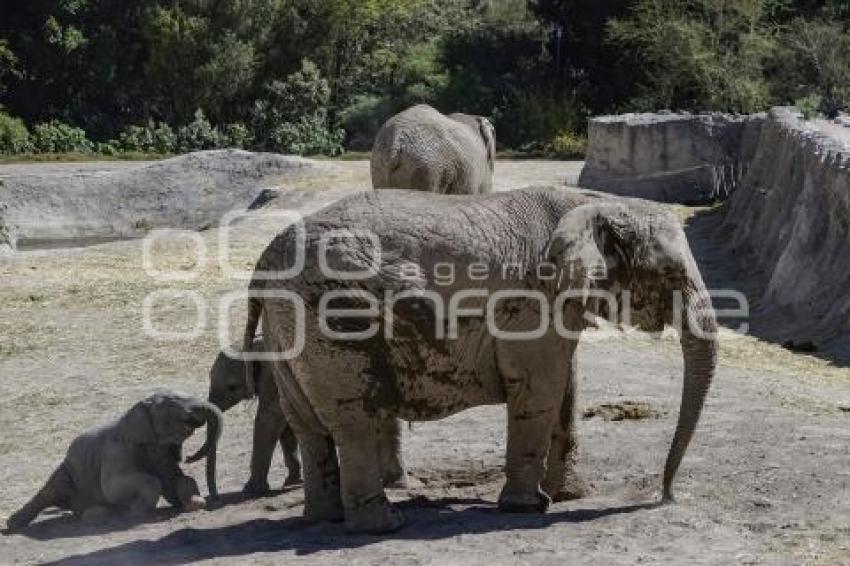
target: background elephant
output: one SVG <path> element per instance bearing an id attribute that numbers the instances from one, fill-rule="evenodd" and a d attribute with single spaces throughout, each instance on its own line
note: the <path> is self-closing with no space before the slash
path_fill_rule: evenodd
<path id="1" fill-rule="evenodd" d="M 397 188 L 451 194 L 491 193 L 495 160 L 495 129 L 485 117 L 462 114 L 444 115 L 427 105 L 417 105 L 394 116 L 385 123 L 376 136 L 370 160 L 373 188 Z"/>
<path id="2" fill-rule="evenodd" d="M 288 472 L 284 486 L 301 484 L 301 463 L 298 455 L 296 438 L 284 415 L 270 362 L 258 362 L 249 364 L 220 352 L 216 358 L 210 371 L 210 384 L 208 400 L 225 412 L 240 402 L 256 398 L 258 403 L 254 424 L 250 477 L 242 491 L 249 495 L 261 495 L 269 492 L 268 475 L 275 447 L 280 445 Z M 397 421 L 392 419 L 383 425 L 381 458 L 385 484 L 389 486 L 402 487 L 406 485 L 406 474 L 404 469 L 401 445 L 401 431 Z M 262 339 L 255 339 L 251 345 L 251 352 L 263 351 Z M 214 477 L 216 470 L 210 470 L 209 474 Z"/>
<path id="3" fill-rule="evenodd" d="M 63 461 L 35 496 L 9 518 L 7 527 L 12 531 L 24 528 L 43 510 L 50 507 L 67 509 L 84 518 L 98 516 L 111 510 L 129 511 L 133 516 L 142 516 L 154 510 L 161 495 L 174 506 L 187 510 L 195 510 L 205 506 L 194 479 L 185 475 L 179 467 L 182 444 L 197 428 L 207 424 L 207 440 L 198 452 L 188 459 L 193 461 L 205 456 L 214 458 L 216 445 L 222 426 L 222 417 L 219 409 L 207 402 L 173 391 L 160 391 L 135 404 L 126 414 L 111 424 L 87 431 L 72 442 Z M 211 495 L 215 495 L 216 489 L 214 482 L 209 485 Z"/>
<path id="4" fill-rule="evenodd" d="M 710 300 L 677 218 L 649 205 L 576 190 L 537 188 L 485 196 L 454 198 L 404 191 L 382 191 L 351 196 L 305 219 L 306 241 L 300 241 L 296 228 L 288 227 L 269 244 L 257 263 L 257 273 L 280 270 L 292 264 L 302 245 L 307 259 L 298 278 L 270 281 L 256 275 L 249 285 L 253 293 L 289 291 L 304 300 L 307 314 L 336 309 L 362 309 L 361 319 L 306 316 L 298 328 L 293 300 L 251 298 L 245 336 L 249 346 L 261 315 L 267 347 L 292 349 L 299 328 L 308 346 L 286 363 L 275 363 L 273 369 L 302 452 L 305 477 L 305 515 L 318 521 L 343 517 L 349 530 L 378 532 L 395 529 L 404 522 L 401 513 L 388 504 L 379 476 L 377 431 L 380 419 L 433 420 L 481 404 L 507 403 L 508 418 L 506 481 L 499 498 L 499 508 L 508 511 L 545 511 L 550 501 L 582 496 L 584 484 L 575 467 L 577 448 L 575 432 L 575 355 L 579 333 L 586 325 L 584 297 L 592 291 L 630 292 L 632 324 L 652 331 L 677 320 L 677 295 L 687 324 L 679 328 L 684 360 L 684 385 L 677 427 L 666 462 L 663 485 L 664 500 L 672 499 L 671 484 L 697 423 L 716 365 L 716 324 Z M 348 281 L 327 278 L 317 258 L 321 249 L 327 265 L 353 272 L 376 269 L 372 276 Z M 369 237 L 326 241 L 327 231 L 370 230 L 381 241 L 380 262 Z M 546 304 L 564 328 L 549 324 L 542 333 L 524 341 L 500 333 L 536 331 Z M 446 263 L 454 267 L 455 278 L 450 281 L 436 277 Z M 335 339 L 327 331 L 365 333 L 357 339 Z M 407 298 L 390 301 L 390 293 L 405 293 Z M 444 317 L 446 304 L 456 314 Z M 328 288 L 337 292 L 330 302 Z"/>

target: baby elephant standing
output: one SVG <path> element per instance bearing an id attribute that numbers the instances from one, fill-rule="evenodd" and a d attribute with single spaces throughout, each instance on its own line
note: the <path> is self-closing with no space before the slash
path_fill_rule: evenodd
<path id="1" fill-rule="evenodd" d="M 269 492 L 268 476 L 275 447 L 280 444 L 288 474 L 283 486 L 301 484 L 301 463 L 298 456 L 296 438 L 286 419 L 280 403 L 278 390 L 272 372 L 272 365 L 264 361 L 251 364 L 252 383 L 246 383 L 247 370 L 245 361 L 235 359 L 220 351 L 210 371 L 210 386 L 208 400 L 225 412 L 243 400 L 258 398 L 258 405 L 254 423 L 250 477 L 242 491 L 249 495 L 261 495 Z M 401 454 L 401 430 L 397 420 L 391 419 L 382 425 L 381 446 L 382 467 L 385 486 L 406 487 L 406 475 Z M 255 353 L 263 350 L 263 339 L 255 339 L 251 349 Z"/>
<path id="2" fill-rule="evenodd" d="M 253 381 L 252 388 L 246 381 L 246 363 L 228 356 L 223 351 L 216 358 L 210 371 L 210 384 L 208 400 L 222 410 L 226 411 L 243 400 L 248 400 L 256 396 L 259 401 L 254 423 L 252 455 L 250 469 L 251 475 L 242 492 L 249 495 L 261 495 L 269 492 L 268 475 L 274 451 L 279 442 L 288 472 L 284 487 L 301 483 L 301 464 L 298 456 L 296 439 L 283 414 L 276 385 L 271 374 L 269 364 L 257 363 L 252 365 Z M 262 348 L 261 340 L 254 343 L 254 352 Z"/>
<path id="3" fill-rule="evenodd" d="M 169 391 L 160 391 L 137 403 L 118 420 L 108 425 L 85 432 L 72 442 L 63 461 L 36 495 L 25 505 L 10 517 L 7 525 L 10 531 L 20 530 L 33 521 L 42 510 L 52 507 L 72 510 L 76 516 L 86 519 L 104 515 L 110 511 L 128 511 L 132 516 L 139 517 L 154 511 L 161 496 L 176 507 L 189 511 L 201 508 L 205 505 L 194 479 L 184 474 L 180 468 L 182 443 L 198 428 L 207 425 L 207 440 L 198 452 L 187 460 L 193 461 L 206 456 L 214 459 L 216 445 L 222 426 L 221 412 L 210 403 L 182 394 Z M 215 494 L 215 483 L 209 486 L 211 494 Z"/>

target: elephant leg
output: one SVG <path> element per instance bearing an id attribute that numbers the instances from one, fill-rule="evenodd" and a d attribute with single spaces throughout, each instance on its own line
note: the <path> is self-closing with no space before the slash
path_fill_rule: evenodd
<path id="1" fill-rule="evenodd" d="M 559 416 L 553 428 L 547 463 L 546 475 L 542 486 L 545 492 L 556 502 L 581 498 L 588 493 L 589 487 L 576 469 L 578 457 L 578 446 L 576 432 L 576 412 L 577 379 L 575 355 L 573 353 L 569 367 L 569 374 L 564 397 L 560 410 Z"/>
<path id="2" fill-rule="evenodd" d="M 13 532 L 23 529 L 35 519 L 41 511 L 50 507 L 68 508 L 74 491 L 72 479 L 63 463 L 51 475 L 45 484 L 32 499 L 21 508 L 10 516 L 7 522 L 7 528 Z"/>
<path id="3" fill-rule="evenodd" d="M 243 489 L 243 493 L 250 495 L 262 495 L 269 492 L 268 476 L 274 451 L 278 442 L 281 425 L 280 418 L 270 417 L 261 405 L 257 412 L 254 423 L 252 452 L 250 466 L 250 477 Z"/>
<path id="4" fill-rule="evenodd" d="M 301 462 L 298 455 L 298 443 L 292 428 L 284 421 L 283 429 L 280 435 L 279 440 L 284 459 L 288 472 L 287 477 L 284 483 L 284 487 L 302 484 L 302 479 Z"/>
<path id="5" fill-rule="evenodd" d="M 321 434 L 296 434 L 297 440 L 300 447 L 303 463 L 305 501 L 304 516 L 313 521 L 338 521 L 344 518 L 343 506 L 340 491 L 340 471 L 334 442 L 329 436 Z"/>
<path id="6" fill-rule="evenodd" d="M 401 422 L 395 418 L 387 418 L 380 421 L 379 434 L 379 446 L 383 483 L 385 487 L 402 488 L 407 488 L 408 484 L 402 449 L 402 433 Z"/>
<path id="7" fill-rule="evenodd" d="M 403 514 L 389 503 L 384 491 L 379 446 L 379 429 L 377 421 L 367 418 L 364 423 L 355 425 L 348 424 L 335 428 L 334 435 L 339 451 L 342 499 L 345 511 L 345 524 L 348 531 L 355 532 L 382 533 L 394 531 L 404 524 Z"/>
<path id="8" fill-rule="evenodd" d="M 539 488 L 543 477 L 556 413 L 563 398 L 566 379 L 562 371 L 558 375 L 555 351 L 548 355 L 542 349 L 542 344 L 533 342 L 512 342 L 500 346 L 497 352 L 498 363 L 507 395 L 508 431 L 506 463 L 506 482 L 499 497 L 499 509 L 508 512 L 545 512 L 552 499 Z M 535 358 L 529 348 L 538 352 Z"/>
<path id="9" fill-rule="evenodd" d="M 108 503 L 128 510 L 129 514 L 134 517 L 143 517 L 149 515 L 155 511 L 158 502 L 163 493 L 162 485 L 158 478 L 148 473 L 137 471 L 123 471 L 125 472 L 111 474 L 104 478 L 102 482 L 103 491 Z"/>
<path id="10" fill-rule="evenodd" d="M 296 381 L 288 364 L 275 362 L 273 369 L 282 409 L 294 433 L 301 453 L 303 469 L 305 501 L 304 514 L 308 519 L 318 521 L 335 521 L 342 520 L 344 515 L 340 492 L 340 473 L 336 450 L 333 440 L 326 432 L 305 395 Z"/>
<path id="11" fill-rule="evenodd" d="M 93 505 L 95 506 L 87 507 L 80 515 L 80 521 L 86 524 L 96 524 L 105 522 L 112 517 L 112 512 L 108 507 L 101 505 Z"/>

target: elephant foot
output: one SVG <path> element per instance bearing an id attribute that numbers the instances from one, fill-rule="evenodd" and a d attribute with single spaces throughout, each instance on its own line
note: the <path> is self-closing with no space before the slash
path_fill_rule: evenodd
<path id="1" fill-rule="evenodd" d="M 82 511 L 80 515 L 80 521 L 85 524 L 92 525 L 102 523 L 108 520 L 112 514 L 108 507 L 97 505 L 95 506 L 89 507 Z"/>
<path id="2" fill-rule="evenodd" d="M 509 490 L 505 487 L 499 497 L 498 504 L 499 511 L 513 513 L 544 513 L 547 509 L 551 502 L 550 497 L 545 493 L 539 489 L 534 492 Z"/>
<path id="3" fill-rule="evenodd" d="M 361 533 L 378 534 L 396 531 L 406 523 L 405 518 L 402 512 L 391 505 L 384 495 L 372 499 L 367 503 L 355 509 L 345 511 L 345 526 L 347 531 L 354 533 Z"/>
<path id="4" fill-rule="evenodd" d="M 244 485 L 242 492 L 245 495 L 249 497 L 259 497 L 268 494 L 270 491 L 270 487 L 267 481 L 252 478 Z"/>
<path id="5" fill-rule="evenodd" d="M 383 480 L 383 484 L 385 488 L 396 489 L 409 489 L 409 483 L 408 478 L 406 474 L 403 473 L 394 477 L 388 477 Z"/>
<path id="6" fill-rule="evenodd" d="M 189 499 L 182 504 L 183 511 L 188 512 L 192 512 L 204 509 L 206 508 L 206 502 L 204 498 L 199 495 L 192 495 Z"/>
<path id="7" fill-rule="evenodd" d="M 543 490 L 551 497 L 552 501 L 557 502 L 573 500 L 582 498 L 588 495 L 591 490 L 589 484 L 578 473 L 574 472 L 566 474 L 557 481 L 544 481 Z"/>
<path id="8" fill-rule="evenodd" d="M 323 500 L 318 502 L 309 500 L 305 502 L 304 511 L 304 517 L 310 521 L 315 522 L 338 522 L 344 520 L 344 513 L 341 501 L 337 497 L 330 500 Z"/>
<path id="9" fill-rule="evenodd" d="M 299 486 L 303 484 L 303 480 L 300 474 L 294 474 L 290 473 L 287 477 L 283 484 L 284 489 L 285 488 Z"/>

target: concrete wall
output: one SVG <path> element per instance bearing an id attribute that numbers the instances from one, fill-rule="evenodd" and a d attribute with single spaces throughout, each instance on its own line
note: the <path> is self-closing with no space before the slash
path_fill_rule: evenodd
<path id="1" fill-rule="evenodd" d="M 706 203 L 725 198 L 732 192 L 745 173 L 746 165 L 752 154 L 763 116 L 733 116 L 718 114 L 697 115 L 687 114 L 626 114 L 594 118 L 590 121 L 586 163 L 579 180 L 579 186 L 620 195 L 644 198 L 661 202 L 673 202 L 691 204 Z"/>
<path id="2" fill-rule="evenodd" d="M 800 342 L 812 341 L 820 350 L 830 351 L 843 359 L 850 359 L 850 129 L 835 129 L 832 125 L 804 122 L 789 108 L 777 108 L 770 111 L 761 130 L 756 150 L 745 177 L 729 201 L 719 236 L 725 237 L 738 257 L 742 270 L 764 273 L 764 286 L 757 298 L 758 316 L 769 321 L 767 326 L 778 340 Z"/>

